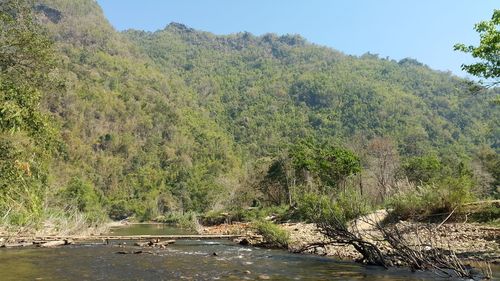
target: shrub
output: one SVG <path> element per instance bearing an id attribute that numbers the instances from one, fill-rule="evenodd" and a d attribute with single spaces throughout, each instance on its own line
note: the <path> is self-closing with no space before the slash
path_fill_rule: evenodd
<path id="1" fill-rule="evenodd" d="M 134 213 L 126 201 L 122 200 L 114 202 L 113 202 L 110 207 L 108 213 L 109 217 L 114 220 L 121 220 L 125 219 L 129 217 Z"/>
<path id="2" fill-rule="evenodd" d="M 72 207 L 76 207 L 77 210 L 83 213 L 86 213 L 87 220 L 91 223 L 94 222 L 99 222 L 105 219 L 105 213 L 101 203 L 100 197 L 94 188 L 92 184 L 79 178 L 76 177 L 71 180 L 66 188 L 60 192 L 60 196 Z"/>
<path id="3" fill-rule="evenodd" d="M 168 213 L 167 215 L 159 217 L 155 220 L 158 222 L 160 222 L 174 225 L 181 228 L 186 229 L 196 230 L 198 228 L 199 222 L 198 224 L 198 219 L 196 213 L 192 212 L 183 213 L 179 212 L 171 212 L 173 213 Z"/>
<path id="4" fill-rule="evenodd" d="M 290 238 L 290 234 L 286 230 L 279 226 L 269 221 L 258 221 L 253 224 L 254 228 L 255 228 L 256 232 L 263 236 L 264 240 L 269 246 L 281 248 L 287 248 L 289 243 Z"/>
<path id="5" fill-rule="evenodd" d="M 313 193 L 308 193 L 304 194 L 298 204 L 299 208 L 297 209 L 295 217 L 299 219 L 314 222 L 319 219 L 319 217 L 329 216 L 333 215 L 337 217 L 344 223 L 357 218 L 368 213 L 370 209 L 368 202 L 360 193 L 352 189 L 349 189 L 344 192 L 340 192 L 336 197 L 332 198 L 324 195 L 320 195 Z"/>
<path id="6" fill-rule="evenodd" d="M 432 218 L 438 219 L 453 212 L 457 215 L 463 211 L 464 204 L 474 199 L 471 190 L 473 183 L 470 178 L 466 176 L 458 178 L 447 177 L 435 184 L 426 184 L 419 187 L 415 190 L 404 194 L 400 194 L 395 196 L 389 200 L 388 207 L 392 209 L 391 213 L 391 217 L 399 219 L 409 219 L 420 220 Z"/>
<path id="7" fill-rule="evenodd" d="M 228 211 L 224 210 L 216 211 L 211 211 L 206 213 L 201 220 L 202 224 L 207 225 L 216 225 L 225 223 L 240 222 L 250 222 L 258 220 L 262 220 L 266 218 L 271 216 L 275 218 L 275 220 L 279 221 L 290 218 L 290 209 L 288 205 L 281 205 L 277 206 L 273 206 L 258 208 L 235 208 Z"/>
<path id="8" fill-rule="evenodd" d="M 279 205 L 273 206 L 258 208 L 244 209 L 239 209 L 239 211 L 235 212 L 235 218 L 239 218 L 239 221 L 249 222 L 252 221 L 265 219 L 271 217 L 273 217 L 275 221 L 281 221 L 287 218 L 290 208 L 288 205 Z"/>
<path id="9" fill-rule="evenodd" d="M 471 221 L 483 223 L 487 223 L 496 226 L 500 226 L 500 203 L 496 201 L 492 201 L 491 203 L 485 202 L 485 204 L 478 205 L 467 208 L 467 213 L 471 213 L 470 217 Z"/>
<path id="10" fill-rule="evenodd" d="M 227 222 L 227 215 L 228 213 L 221 211 L 210 211 L 203 215 L 201 219 L 201 224 L 209 226 L 222 224 Z"/>

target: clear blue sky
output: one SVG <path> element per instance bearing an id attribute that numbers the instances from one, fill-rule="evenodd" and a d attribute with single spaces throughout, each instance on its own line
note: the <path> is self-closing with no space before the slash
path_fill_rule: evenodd
<path id="1" fill-rule="evenodd" d="M 387 56 L 397 60 L 407 57 L 415 58 L 435 69 L 450 70 L 457 75 L 466 76 L 460 69 L 461 63 L 473 61 L 470 57 L 453 51 L 453 45 L 458 42 L 477 44 L 479 38 L 472 25 L 482 20 L 489 20 L 495 8 L 500 8 L 500 1 L 496 0 L 370 0 L 230 0 L 180 0 L 174 1 L 152 0 L 97 0 L 114 27 L 119 30 L 131 28 L 152 31 L 164 28 L 169 22 L 179 22 L 193 28 L 218 34 L 226 34 L 247 31 L 259 35 L 270 32 L 281 34 L 300 34 L 311 42 L 331 47 L 348 54 L 360 55 L 366 52 L 376 53 L 383 57 Z"/>

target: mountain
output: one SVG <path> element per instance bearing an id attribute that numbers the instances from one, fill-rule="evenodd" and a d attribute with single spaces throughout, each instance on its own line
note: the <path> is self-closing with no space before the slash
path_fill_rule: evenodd
<path id="1" fill-rule="evenodd" d="M 431 154 L 449 158 L 472 159 L 480 147 L 499 152 L 499 110 L 483 95 L 470 95 L 467 81 L 446 72 L 435 71 L 413 59 L 389 60 L 369 53 L 359 57 L 347 55 L 333 49 L 313 44 L 298 35 L 271 35 L 255 36 L 246 32 L 228 35 L 216 35 L 173 23 L 155 32 L 132 30 L 118 32 L 109 24 L 97 2 L 90 0 L 37 0 L 35 11 L 38 18 L 55 44 L 58 66 L 58 79 L 62 82 L 64 90 L 45 93 L 42 105 L 54 120 L 61 139 L 63 153 L 51 162 L 49 172 L 52 197 L 57 198 L 69 190 L 77 191 L 77 199 L 104 209 L 114 218 L 122 218 L 134 214 L 144 219 L 179 210 L 201 212 L 247 202 L 256 196 L 250 183 L 269 162 L 298 141 L 308 138 L 337 144 L 364 155 L 370 140 L 381 136 L 393 140 L 402 159 Z M 499 89 L 491 89 L 491 96 L 500 94 Z"/>
<path id="2" fill-rule="evenodd" d="M 346 141 L 359 134 L 368 139 L 381 135 L 390 136 L 398 140 L 401 149 L 407 156 L 423 152 L 408 147 L 410 142 L 438 148 L 459 144 L 465 147 L 487 142 L 498 147 L 494 132 L 485 132 L 496 125 L 492 121 L 498 114 L 483 96 L 472 96 L 468 93 L 466 81 L 450 74 L 436 71 L 412 59 L 404 59 L 398 62 L 380 58 L 376 55 L 366 54 L 360 57 L 348 56 L 332 49 L 314 45 L 297 35 L 278 36 L 271 33 L 258 37 L 245 33 L 222 36 L 197 31 L 173 22 L 164 29 L 153 33 L 131 30 L 124 32 L 156 65 L 163 73 L 175 73 L 182 77 L 187 85 L 198 93 L 198 102 L 214 113 L 214 119 L 234 136 L 237 142 L 251 148 L 251 155 L 265 155 L 269 153 L 268 145 L 277 146 L 311 134 L 321 138 L 336 138 Z M 266 138 L 272 141 L 263 143 Z"/>

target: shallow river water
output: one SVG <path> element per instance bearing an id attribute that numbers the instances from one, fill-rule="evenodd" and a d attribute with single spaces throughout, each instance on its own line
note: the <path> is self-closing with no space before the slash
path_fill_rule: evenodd
<path id="1" fill-rule="evenodd" d="M 119 241 L 113 241 L 108 245 L 77 245 L 51 249 L 0 249 L 0 280 L 375 280 L 393 281 L 398 280 L 451 280 L 444 278 L 440 279 L 434 273 L 413 273 L 403 269 L 395 269 L 385 270 L 378 267 L 365 266 L 350 262 L 342 262 L 332 258 L 293 254 L 283 251 L 241 246 L 228 240 L 206 241 L 207 240 L 177 241 L 165 249 L 144 249 L 152 253 L 134 254 L 117 254 L 118 251 L 136 251 L 137 247 L 132 246 L 133 242 L 127 242 L 127 245 L 118 245 Z M 113 235 L 152 234 L 186 234 L 185 231 L 159 225 L 135 225 L 128 227 L 114 230 Z"/>

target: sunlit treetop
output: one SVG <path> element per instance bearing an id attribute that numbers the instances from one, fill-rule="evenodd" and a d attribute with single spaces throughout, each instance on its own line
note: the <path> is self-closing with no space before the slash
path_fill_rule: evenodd
<path id="1" fill-rule="evenodd" d="M 500 82 L 499 78 L 500 74 L 500 10 L 494 10 L 494 11 L 491 21 L 483 21 L 476 24 L 474 30 L 478 32 L 480 36 L 480 41 L 479 46 L 475 46 L 471 45 L 467 46 L 461 43 L 455 45 L 453 49 L 471 54 L 475 58 L 479 60 L 477 63 L 469 64 L 463 64 L 461 69 L 475 76 L 489 80 L 487 81 L 481 81 L 482 84 L 488 87 L 497 86 Z"/>

